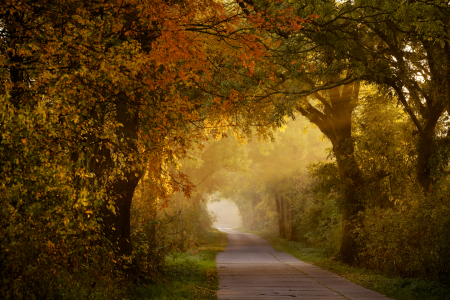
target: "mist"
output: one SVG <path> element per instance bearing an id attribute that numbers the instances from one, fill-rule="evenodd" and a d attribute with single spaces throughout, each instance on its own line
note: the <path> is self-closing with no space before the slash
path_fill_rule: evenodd
<path id="1" fill-rule="evenodd" d="M 207 206 L 208 210 L 215 216 L 215 220 L 213 226 L 217 228 L 238 228 L 242 226 L 242 218 L 239 212 L 239 210 L 235 203 L 228 200 L 221 200 L 214 202 L 209 202 Z"/>
<path id="2" fill-rule="evenodd" d="M 322 133 L 316 128 L 304 117 L 299 116 L 294 120 L 290 120 L 283 127 L 273 131 L 273 139 L 260 140 L 256 133 L 252 139 L 243 143 L 235 138 L 232 133 L 219 140 L 211 139 L 201 151 L 192 155 L 193 159 L 184 165 L 193 182 L 199 182 L 196 189 L 196 198 L 203 199 L 207 204 L 208 209 L 217 218 L 214 222 L 214 227 L 245 228 L 252 230 L 260 230 L 277 231 L 281 211 L 277 211 L 277 207 L 283 210 L 286 218 L 290 218 L 292 208 L 297 197 L 301 183 L 307 180 L 307 170 L 309 165 L 327 160 L 327 151 L 331 146 L 328 140 L 324 139 Z"/>

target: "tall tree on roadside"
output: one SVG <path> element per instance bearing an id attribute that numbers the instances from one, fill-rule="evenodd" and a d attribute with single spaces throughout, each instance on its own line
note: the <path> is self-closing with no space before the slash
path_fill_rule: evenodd
<path id="1" fill-rule="evenodd" d="M 425 193 L 430 193 L 437 178 L 433 178 L 430 162 L 432 158 L 434 141 L 438 138 L 436 130 L 444 112 L 448 110 L 450 90 L 449 31 L 450 8 L 447 1 L 438 0 L 420 1 L 348 1 L 344 2 L 334 1 L 310 0 L 306 1 L 296 1 L 296 6 L 304 8 L 298 14 L 315 14 L 319 16 L 311 22 L 312 29 L 321 30 L 313 34 L 317 37 L 315 45 L 325 45 L 334 49 L 341 64 L 350 64 L 359 78 L 389 88 L 398 98 L 417 130 L 419 137 L 417 149 L 418 153 L 416 168 L 417 179 Z"/>
<path id="2" fill-rule="evenodd" d="M 431 164 L 434 140 L 438 139 L 436 128 L 448 106 L 449 84 L 448 28 L 450 11 L 447 1 L 432 0 L 427 1 L 344 1 L 299 0 L 290 2 L 254 1 L 256 11 L 269 7 L 273 10 L 289 6 L 302 18 L 310 18 L 301 31 L 297 32 L 279 28 L 271 31 L 273 38 L 280 37 L 280 47 L 272 49 L 272 61 L 280 67 L 277 73 L 278 83 L 266 86 L 261 98 L 278 95 L 278 100 L 270 102 L 276 115 L 291 114 L 297 109 L 319 127 L 331 141 L 342 141 L 342 145 L 332 144 L 339 167 L 346 197 L 344 205 L 344 235 L 340 253 L 344 260 L 352 262 L 357 254 L 349 234 L 352 227 L 345 228 L 346 224 L 362 207 L 356 199 L 357 187 L 363 184 L 358 167 L 353 158 L 354 148 L 351 133 L 351 115 L 356 103 L 359 86 L 358 79 L 373 82 L 395 93 L 416 127 L 419 137 L 417 149 L 416 176 L 425 193 L 431 193 L 434 181 Z M 328 90 L 328 101 L 319 91 Z"/>
<path id="3" fill-rule="evenodd" d="M 358 198 L 358 192 L 364 185 L 364 180 L 354 154 L 354 149 L 352 133 L 352 115 L 357 103 L 360 88 L 359 75 L 348 61 L 343 60 L 338 50 L 331 45 L 330 38 L 334 43 L 337 38 L 327 32 L 317 31 L 316 19 L 329 21 L 333 18 L 331 12 L 337 8 L 331 3 L 325 3 L 316 10 L 308 10 L 300 1 L 291 3 L 303 18 L 310 18 L 301 32 L 294 32 L 280 28 L 272 30 L 271 36 L 280 42 L 279 47 L 271 49 L 270 61 L 278 66 L 276 76 L 279 80 L 277 84 L 267 85 L 259 95 L 263 101 L 269 93 L 277 100 L 269 100 L 273 111 L 268 113 L 277 116 L 271 118 L 280 118 L 285 115 L 293 115 L 297 111 L 314 123 L 331 142 L 333 146 L 333 153 L 336 158 L 344 193 L 343 212 L 343 233 L 340 254 L 341 258 L 348 262 L 353 262 L 356 256 L 356 247 L 354 237 L 351 233 L 354 228 L 354 219 L 363 208 Z M 255 5 L 257 10 L 268 5 L 275 9 L 283 5 L 258 0 Z M 335 21 L 334 27 L 347 25 Z"/>
<path id="4" fill-rule="evenodd" d="M 354 25 L 358 23 L 365 28 L 366 37 L 358 42 L 358 52 L 352 54 L 351 59 L 364 67 L 366 79 L 387 86 L 393 90 L 414 124 L 419 136 L 417 150 L 418 154 L 416 168 L 417 179 L 425 193 L 431 193 L 437 178 L 433 178 L 431 163 L 435 141 L 438 137 L 437 127 L 445 111 L 449 111 L 450 103 L 450 10 L 448 1 L 432 0 L 428 1 L 357 1 L 351 6 L 355 13 L 345 13 Z"/>

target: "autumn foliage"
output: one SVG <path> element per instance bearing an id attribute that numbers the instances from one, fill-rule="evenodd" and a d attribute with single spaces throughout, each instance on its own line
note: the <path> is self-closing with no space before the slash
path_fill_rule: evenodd
<path id="1" fill-rule="evenodd" d="M 141 276 L 130 242 L 130 207 L 134 192 L 142 175 L 152 182 L 152 194 L 164 206 L 169 196 L 178 190 L 190 195 L 192 187 L 186 176 L 176 170 L 177 163 L 192 147 L 196 146 L 212 131 L 217 135 L 230 126 L 248 127 L 251 122 L 243 117 L 245 90 L 235 88 L 255 75 L 255 66 L 266 56 L 266 46 L 272 42 L 258 36 L 261 31 L 285 23 L 274 14 L 257 15 L 247 3 L 246 13 L 236 3 L 205 0 L 192 1 L 24 1 L 6 0 L 0 6 L 0 66 L 1 78 L 0 123 L 2 134 L 0 140 L 1 189 L 0 242 L 1 297 L 22 298 L 32 295 L 38 298 L 95 297 L 94 286 L 105 286 L 105 293 L 115 293 L 109 282 L 117 280 L 116 272 L 123 272 L 132 277 Z M 299 30 L 301 21 L 293 17 L 290 23 L 294 30 Z M 270 65 L 263 72 L 272 72 Z"/>
<path id="2" fill-rule="evenodd" d="M 260 214 L 259 219 L 269 223 L 289 210 L 289 228 L 279 232 L 295 232 L 295 224 L 312 228 L 331 227 L 321 232 L 343 233 L 333 245 L 340 245 L 340 258 L 353 264 L 364 258 L 367 266 L 377 268 L 390 263 L 389 252 L 398 260 L 405 257 L 403 247 L 418 257 L 393 266 L 397 273 L 448 278 L 448 271 L 421 271 L 423 265 L 448 266 L 447 222 L 448 156 L 449 69 L 448 2 L 438 0 L 415 2 L 386 1 L 178 0 L 87 0 L 3 0 L 0 5 L 0 202 L 0 298 L 89 298 L 120 297 L 130 282 L 155 279 L 166 250 L 165 237 L 156 231 L 165 213 L 175 216 L 181 205 L 192 222 L 176 221 L 182 224 L 180 250 L 189 242 L 195 243 L 195 233 L 184 235 L 185 228 L 209 227 L 211 221 L 205 212 L 205 200 L 215 189 L 202 193 L 197 184 L 207 178 L 192 161 L 201 161 L 207 147 L 214 150 L 214 141 L 232 135 L 242 142 L 254 135 L 267 142 L 275 137 L 273 130 L 285 124 L 287 117 L 306 116 L 332 143 L 331 162 L 309 167 L 315 181 L 302 181 L 303 169 L 295 174 L 293 183 L 268 162 L 253 170 L 267 181 L 251 180 L 238 201 L 241 209 L 272 210 L 270 219 Z M 279 159 L 291 168 L 305 169 L 305 162 L 295 164 Z M 408 241 L 419 236 L 429 248 Z M 290 202 L 302 190 L 306 196 L 295 203 Z M 376 235 L 364 229 L 374 226 L 383 234 Z M 315 232 L 311 240 L 320 240 L 322 233 Z M 287 227 L 282 216 L 277 225 Z M 419 219 L 426 219 L 425 225 L 417 225 Z M 326 222 L 317 221 L 329 213 Z M 313 213 L 320 217 L 306 221 Z M 268 203 L 278 204 L 278 210 Z"/>

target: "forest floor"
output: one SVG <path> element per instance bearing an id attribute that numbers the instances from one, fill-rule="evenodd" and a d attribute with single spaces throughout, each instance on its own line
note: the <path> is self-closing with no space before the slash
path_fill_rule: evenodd
<path id="1" fill-rule="evenodd" d="M 361 268 L 353 267 L 335 260 L 332 254 L 323 249 L 313 247 L 305 243 L 290 241 L 278 237 L 274 234 L 269 232 L 253 231 L 245 231 L 257 234 L 272 245 L 276 251 L 284 251 L 305 262 L 312 264 L 339 275 L 357 284 L 385 295 L 391 298 L 399 300 L 439 300 L 450 299 L 450 287 L 435 282 L 409 278 L 404 278 Z"/>
<path id="2" fill-rule="evenodd" d="M 226 234 L 213 229 L 204 236 L 198 248 L 185 252 L 174 252 L 167 255 L 165 269 L 163 273 L 163 278 L 157 284 L 136 286 L 129 291 L 130 299 L 136 300 L 141 299 L 169 300 L 178 299 L 212 300 L 217 299 L 218 281 L 216 265 L 216 253 L 224 251 L 227 245 L 227 239 Z"/>

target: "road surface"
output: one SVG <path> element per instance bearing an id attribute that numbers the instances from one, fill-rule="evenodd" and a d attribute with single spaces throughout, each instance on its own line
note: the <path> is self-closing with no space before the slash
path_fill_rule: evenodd
<path id="1" fill-rule="evenodd" d="M 228 247 L 225 251 L 217 255 L 217 266 L 219 273 L 219 289 L 218 300 L 239 299 L 275 299 L 279 300 L 290 299 L 325 299 L 329 300 L 340 299 L 358 299 L 371 300 L 390 299 L 383 295 L 355 284 L 337 275 L 310 264 L 300 261 L 288 253 L 275 251 L 267 242 L 256 235 L 237 231 L 227 228 L 217 228 L 228 234 Z"/>

